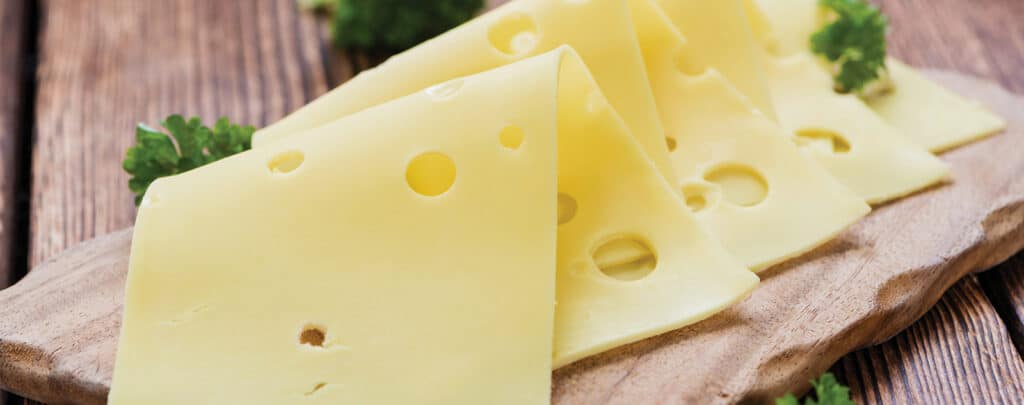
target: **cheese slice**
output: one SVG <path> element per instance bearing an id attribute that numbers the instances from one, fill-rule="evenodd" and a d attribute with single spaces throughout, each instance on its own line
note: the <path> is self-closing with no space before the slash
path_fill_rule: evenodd
<path id="1" fill-rule="evenodd" d="M 807 63 L 796 56 L 788 60 L 770 57 L 762 46 L 757 46 L 752 34 L 766 31 L 764 23 L 750 23 L 758 19 L 748 17 L 749 7 L 743 7 L 741 0 L 725 0 L 721 2 L 706 2 L 702 0 L 658 0 L 691 46 L 706 53 L 714 53 L 717 46 L 754 49 L 756 55 L 745 62 L 733 59 L 734 64 L 756 67 L 763 66 L 764 77 L 778 118 L 784 129 L 795 134 L 799 143 L 806 145 L 809 153 L 843 184 L 849 187 L 870 203 L 879 203 L 920 190 L 945 178 L 949 169 L 939 160 L 903 137 L 899 131 L 886 124 L 856 97 L 836 94 L 832 89 L 831 78 L 808 56 Z M 732 23 L 738 20 L 752 28 L 742 31 L 734 29 L 726 30 L 719 42 L 714 35 L 706 34 L 690 36 L 690 32 L 714 33 L 718 26 Z M 703 4 L 698 15 L 691 14 L 692 4 Z M 720 70 L 729 81 L 735 81 L 728 71 Z M 731 6 L 709 7 L 709 3 L 723 3 Z M 749 86 L 738 87 L 741 92 L 747 93 Z"/>
<path id="2" fill-rule="evenodd" d="M 514 0 L 446 33 L 391 58 L 376 68 L 366 71 L 285 118 L 255 134 L 253 144 L 257 147 L 298 131 L 312 128 L 383 102 L 415 92 L 440 82 L 494 68 L 568 44 L 582 56 L 601 88 L 646 152 L 666 177 L 672 173 L 663 136 L 663 131 L 649 87 L 625 0 Z"/>
<path id="3" fill-rule="evenodd" d="M 893 90 L 866 98 L 869 107 L 913 142 L 934 152 L 939 152 L 986 137 L 1005 129 L 1005 121 L 975 103 L 968 101 L 936 84 L 901 62 L 891 57 L 886 63 Z M 810 37 L 830 18 L 827 10 L 819 6 L 817 0 L 756 0 L 745 0 L 755 25 L 762 26 L 771 25 L 770 29 L 759 30 L 763 42 L 777 55 L 782 56 L 808 52 Z"/>
<path id="4" fill-rule="evenodd" d="M 640 147 L 628 134 L 628 129 L 586 73 L 586 68 L 578 59 L 568 58 L 563 62 L 559 92 L 559 181 L 560 222 L 558 238 L 557 302 L 555 320 L 554 365 L 558 367 L 610 348 L 675 329 L 708 317 L 746 296 L 757 284 L 758 278 L 739 263 L 715 240 L 705 232 L 671 187 L 644 156 Z"/>
<path id="5" fill-rule="evenodd" d="M 998 133 L 1006 128 L 1006 122 L 977 103 L 965 99 L 929 80 L 908 66 L 890 57 L 887 61 L 887 69 L 894 86 L 892 90 L 866 99 L 869 106 L 888 123 L 909 135 L 910 139 L 919 145 L 937 152 L 944 151 Z"/>
<path id="6" fill-rule="evenodd" d="M 747 98 L 748 102 L 760 111 L 770 117 L 775 117 L 774 106 L 764 74 L 760 68 L 763 56 L 751 39 L 753 34 L 743 15 L 742 4 L 737 0 L 657 0 L 658 5 L 663 9 L 666 17 L 681 30 L 688 43 L 687 57 L 678 62 L 678 69 L 689 76 L 697 76 L 709 68 L 717 70 Z M 728 16 L 731 18 L 714 18 L 719 16 Z"/>
<path id="7" fill-rule="evenodd" d="M 110 404 L 287 404 L 409 404 L 544 404 L 549 402 L 556 253 L 556 71 L 550 57 L 495 74 L 447 84 L 321 128 L 153 184 L 140 208 L 133 241 L 124 320 L 110 397 Z M 513 149 L 515 137 L 507 133 L 522 133 L 521 144 Z"/>
<path id="8" fill-rule="evenodd" d="M 783 126 L 796 135 L 798 142 L 838 179 L 871 203 L 880 203 L 907 195 L 944 180 L 949 174 L 948 166 L 926 150 L 903 136 L 902 132 L 890 126 L 854 95 L 841 95 L 832 91 L 832 77 L 821 68 L 809 54 L 798 54 L 784 59 L 771 59 L 766 66 L 777 108 Z"/>
<path id="9" fill-rule="evenodd" d="M 551 368 L 602 350 L 694 322 L 746 296 L 759 282 L 700 227 L 640 148 L 573 52 L 560 50 L 470 77 L 457 79 L 179 176 L 159 180 L 149 190 L 137 218 L 126 296 L 126 309 L 110 399 L 110 404 L 243 403 L 346 403 L 529 404 L 549 401 Z"/>
<path id="10" fill-rule="evenodd" d="M 776 123 L 757 110 L 716 68 L 706 67 L 699 59 L 707 50 L 687 42 L 652 0 L 631 0 L 632 11 L 652 86 L 662 119 L 670 135 L 671 153 L 683 194 L 701 222 L 734 254 L 750 267 L 759 270 L 807 251 L 825 242 L 870 211 L 870 207 L 856 194 L 840 184 L 810 158 L 804 155 Z M 681 65 L 696 67 L 700 74 L 693 77 L 681 72 Z M 730 7 L 730 2 L 704 2 L 704 8 Z M 784 235 L 777 235 L 779 229 L 785 229 Z"/>

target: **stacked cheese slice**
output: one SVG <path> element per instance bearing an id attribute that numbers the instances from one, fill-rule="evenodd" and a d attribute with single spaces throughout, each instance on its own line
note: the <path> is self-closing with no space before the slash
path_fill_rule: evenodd
<path id="1" fill-rule="evenodd" d="M 868 103 L 832 92 L 827 72 L 805 53 L 780 54 L 783 35 L 771 16 L 797 12 L 796 6 L 746 0 L 516 0 L 366 72 L 257 135 L 254 150 L 154 184 L 143 201 L 135 229 L 124 322 L 110 399 L 111 404 L 238 403 L 547 403 L 552 369 L 596 353 L 699 321 L 746 297 L 758 282 L 755 272 L 815 248 L 867 213 L 868 205 L 911 193 L 945 178 L 946 166 L 901 132 L 926 121 L 907 117 L 906 105 L 924 93 L 944 96 L 930 108 L 973 121 L 934 140 L 935 149 L 957 144 L 997 129 L 1001 121 L 943 91 L 900 64 L 893 71 L 901 93 Z"/>

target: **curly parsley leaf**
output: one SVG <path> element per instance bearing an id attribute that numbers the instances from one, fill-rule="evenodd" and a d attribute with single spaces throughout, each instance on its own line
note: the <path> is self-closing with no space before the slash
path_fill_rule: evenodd
<path id="1" fill-rule="evenodd" d="M 849 389 L 838 382 L 833 374 L 826 373 L 819 378 L 811 381 L 813 387 L 815 392 L 816 399 L 809 398 L 805 398 L 803 405 L 855 405 L 850 396 Z M 790 393 L 785 396 L 775 400 L 776 405 L 800 405 L 799 400 Z"/>
<path id="2" fill-rule="evenodd" d="M 242 126 L 232 123 L 226 118 L 219 119 L 212 129 L 207 127 L 196 117 L 186 120 L 181 115 L 171 115 L 160 124 L 170 133 L 168 134 L 143 124 L 136 126 L 136 145 L 127 149 L 123 169 L 132 176 L 129 182 L 129 189 L 136 194 L 135 203 L 139 204 L 148 188 L 156 179 L 184 172 L 224 158 L 251 148 L 251 138 L 256 129 L 251 126 Z"/>
<path id="3" fill-rule="evenodd" d="M 857 92 L 879 77 L 885 69 L 886 47 L 886 36 L 888 28 L 888 21 L 878 8 L 862 0 L 819 0 L 820 5 L 832 10 L 836 15 L 836 19 L 811 36 L 811 49 L 836 65 L 838 70 L 835 76 L 836 89 L 843 92 Z"/>
<path id="4" fill-rule="evenodd" d="M 392 51 L 402 51 L 443 33 L 472 18 L 484 6 L 484 0 L 324 0 L 300 0 L 300 4 L 310 7 L 315 7 L 333 13 L 332 34 L 336 47 Z"/>

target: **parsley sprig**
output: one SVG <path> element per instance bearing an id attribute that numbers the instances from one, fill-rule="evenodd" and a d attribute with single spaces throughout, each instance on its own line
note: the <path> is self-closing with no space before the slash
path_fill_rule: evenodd
<path id="1" fill-rule="evenodd" d="M 826 373 L 819 378 L 811 381 L 817 399 L 805 398 L 803 405 L 857 405 L 850 399 L 849 389 L 838 382 L 832 373 Z M 795 396 L 790 393 L 783 397 L 776 399 L 775 405 L 800 405 L 799 401 Z"/>
<path id="2" fill-rule="evenodd" d="M 878 8 L 862 0 L 819 0 L 820 5 L 832 10 L 836 15 L 836 19 L 811 36 L 811 47 L 812 51 L 823 56 L 837 66 L 838 71 L 835 76 L 836 90 L 843 92 L 859 92 L 870 83 L 878 78 L 885 69 L 886 47 L 886 36 L 888 28 L 888 21 Z"/>
<path id="3" fill-rule="evenodd" d="M 135 200 L 136 206 L 140 203 L 148 187 L 158 178 L 185 172 L 246 150 L 251 149 L 251 137 L 255 131 L 254 127 L 237 125 L 222 117 L 210 128 L 202 124 L 201 120 L 196 116 L 186 121 L 181 115 L 171 115 L 160 124 L 171 134 L 165 133 L 144 124 L 138 124 L 136 128 L 136 145 L 127 150 L 123 168 L 132 176 L 129 182 L 129 187 L 136 195 Z"/>
<path id="4" fill-rule="evenodd" d="M 443 33 L 472 18 L 485 5 L 483 0 L 299 0 L 300 7 L 307 9 L 318 9 L 332 15 L 332 34 L 335 45 L 340 48 L 393 51 L 402 51 Z"/>

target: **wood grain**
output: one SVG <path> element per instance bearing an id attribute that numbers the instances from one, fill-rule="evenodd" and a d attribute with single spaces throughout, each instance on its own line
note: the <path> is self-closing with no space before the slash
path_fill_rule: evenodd
<path id="1" fill-rule="evenodd" d="M 105 382 L 113 371 L 112 362 L 104 360 L 116 355 L 116 339 L 121 323 L 120 303 L 123 295 L 125 270 L 131 242 L 131 229 L 119 231 L 78 245 L 53 259 L 37 271 L 31 272 L 15 286 L 2 292 L 5 297 L 0 330 L 21 329 L 18 335 L 9 335 L 0 340 L 0 349 L 5 355 L 0 358 L 0 384 L 34 399 L 53 404 L 80 403 L 97 404 L 106 402 L 107 386 Z M 23 338 L 30 335 L 47 343 L 43 347 Z M 47 266 L 52 269 L 58 266 L 60 271 L 46 271 Z M 44 322 L 29 321 L 43 316 Z M 98 312 L 89 309 L 106 308 Z M 76 337 L 70 340 L 69 331 Z"/>
<path id="2" fill-rule="evenodd" d="M 975 76 L 994 79 L 1013 92 L 1024 94 L 1024 26 L 1024 2 L 1016 0 L 879 0 L 882 10 L 890 19 L 889 49 L 891 53 L 916 66 L 947 69 L 971 74 Z"/>
<path id="3" fill-rule="evenodd" d="M 34 152 L 30 260 L 33 266 L 78 242 L 128 226 L 134 218 L 133 199 L 126 186 L 127 178 L 118 163 L 133 142 L 133 128 L 138 121 L 154 124 L 170 113 L 200 116 L 209 121 L 223 114 L 239 122 L 262 126 L 299 107 L 327 89 L 322 50 L 315 22 L 310 16 L 299 15 L 292 2 L 271 0 L 181 0 L 150 2 L 131 0 L 46 0 L 43 5 L 44 22 L 40 39 L 41 62 L 38 70 L 37 141 Z"/>
<path id="4" fill-rule="evenodd" d="M 979 276 L 986 293 L 1005 322 L 1011 338 L 1019 354 L 1024 352 L 1024 255 L 1018 255 L 994 269 Z"/>
<path id="5" fill-rule="evenodd" d="M 907 404 L 908 397 L 929 399 L 925 403 L 963 403 L 977 395 L 997 398 L 1006 393 L 1016 394 L 1009 403 L 1024 401 L 1019 391 L 1001 391 L 1006 387 L 1013 387 L 1021 376 L 999 372 L 988 366 L 992 360 L 990 353 L 1001 352 L 1010 345 L 1009 337 L 1020 336 L 1005 331 L 1024 330 L 1021 319 L 987 316 L 996 313 L 987 299 L 961 299 L 957 297 L 978 297 L 977 281 L 966 280 L 955 285 L 939 305 L 922 320 L 936 331 L 964 331 L 962 325 L 971 325 L 967 333 L 982 335 L 986 339 L 956 339 L 919 331 L 922 327 L 916 326 L 878 347 L 851 354 L 835 367 L 836 373 L 865 379 L 852 382 L 851 390 L 861 403 L 880 404 Z M 1024 2 L 1016 0 L 884 0 L 877 2 L 890 19 L 893 30 L 889 37 L 889 49 L 892 54 L 915 66 L 959 70 L 995 80 L 1017 93 L 1024 93 L 1024 35 Z M 1019 354 L 998 359 L 1009 369 L 1018 369 L 1021 363 Z M 1001 289 L 1007 294 L 1015 292 L 1024 296 L 1024 284 L 1019 284 L 1015 290 Z M 948 361 L 947 353 L 958 353 L 957 362 Z M 982 274 L 981 278 L 988 288 L 990 277 Z M 1007 300 L 993 295 L 993 301 Z M 974 318 L 977 313 L 987 315 Z"/>
<path id="6" fill-rule="evenodd" d="M 1008 132 L 943 155 L 954 168 L 951 183 L 881 207 L 826 246 L 762 274 L 764 281 L 748 300 L 704 322 L 583 360 L 555 371 L 553 401 L 558 404 L 715 403 L 764 401 L 800 388 L 850 350 L 888 339 L 927 311 L 949 287 L 966 274 L 994 266 L 1024 247 L 1024 164 L 1016 152 L 1024 148 L 1024 100 L 988 83 L 951 73 L 932 73 L 940 82 L 980 100 L 1012 120 Z M 33 398 L 59 399 L 66 403 L 101 403 L 111 375 L 121 295 L 128 243 L 126 232 L 73 250 L 36 268 L 25 281 L 0 294 L 0 365 L 0 383 Z M 1002 368 L 1011 379 L 1024 380 L 1024 368 L 1011 364 Z M 996 354 L 989 365 L 1006 357 Z M 25 307 L 31 301 L 39 310 Z"/>
<path id="7" fill-rule="evenodd" d="M 1018 404 L 1024 397 L 1024 367 L 1001 322 L 999 316 L 989 303 L 976 277 L 970 276 L 960 282 L 941 299 L 935 307 L 911 327 L 883 345 L 859 351 L 844 358 L 834 369 L 839 377 L 849 385 L 855 401 L 859 404 L 945 404 L 949 403 Z"/>

